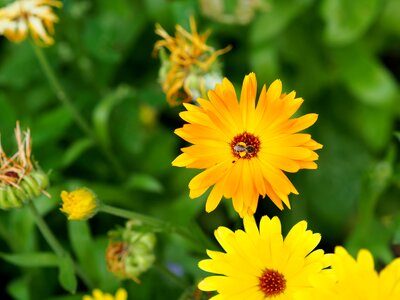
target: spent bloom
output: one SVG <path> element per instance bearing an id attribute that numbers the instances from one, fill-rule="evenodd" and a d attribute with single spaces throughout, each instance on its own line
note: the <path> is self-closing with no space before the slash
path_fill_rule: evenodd
<path id="1" fill-rule="evenodd" d="M 15 0 L 14 2 L 5 7 L 0 10 L 0 33 L 13 42 L 19 42 L 26 39 L 29 32 L 30 32 L 34 40 L 42 43 L 45 45 L 50 45 L 54 43 L 52 36 L 54 33 L 54 23 L 58 22 L 58 17 L 53 11 L 53 7 L 61 8 L 62 2 L 58 0 Z"/>
<path id="2" fill-rule="evenodd" d="M 47 175 L 39 168 L 37 164 L 32 161 L 31 156 L 32 149 L 30 131 L 29 129 L 22 133 L 18 121 L 15 130 L 15 137 L 17 145 L 17 152 L 11 156 L 7 156 L 0 142 L 0 209 L 6 209 L 19 207 L 42 194 L 48 195 L 45 191 L 49 183 Z"/>
<path id="3" fill-rule="evenodd" d="M 60 210 L 67 215 L 68 220 L 86 220 L 90 218 L 96 214 L 98 210 L 99 206 L 99 202 L 94 192 L 87 188 L 83 187 L 84 188 L 79 188 L 70 192 L 64 191 L 61 192 L 62 206 Z"/>
<path id="4" fill-rule="evenodd" d="M 136 282 L 140 282 L 138 278 L 141 274 L 147 271 L 153 264 L 155 260 L 154 249 L 156 241 L 155 234 L 142 229 L 139 221 L 131 220 L 127 222 L 125 227 L 110 232 L 110 241 L 106 253 L 106 259 L 108 270 L 121 279 L 131 279 Z"/>
<path id="5" fill-rule="evenodd" d="M 206 211 L 210 212 L 216 208 L 223 197 L 232 199 L 234 208 L 241 216 L 254 214 L 257 208 L 259 195 L 268 196 L 277 207 L 284 209 L 283 203 L 290 208 L 288 196 L 290 193 L 299 194 L 283 171 L 295 173 L 301 169 L 316 169 L 318 156 L 313 150 L 321 149 L 322 145 L 313 140 L 310 134 L 298 133 L 316 122 L 318 114 L 309 114 L 296 118 L 292 118 L 303 102 L 303 98 L 297 98 L 294 90 L 288 94 L 282 93 L 282 83 L 278 80 L 274 81 L 267 90 L 264 84 L 256 105 L 257 83 L 255 73 L 245 76 L 239 102 L 233 84 L 226 78 L 212 90 L 208 92 L 209 100 L 198 98 L 199 107 L 185 102 L 186 111 L 180 113 L 181 118 L 187 122 L 183 127 L 175 130 L 176 134 L 193 145 L 181 149 L 183 153 L 172 162 L 173 166 L 201 169 L 206 169 L 189 182 L 190 198 L 198 198 L 212 187 L 206 202 Z"/>
<path id="6" fill-rule="evenodd" d="M 327 265 L 327 257 L 322 250 L 314 250 L 321 238 L 320 234 L 307 230 L 307 221 L 301 221 L 293 226 L 285 238 L 282 236 L 280 220 L 276 217 L 270 219 L 266 216 L 262 217 L 258 228 L 253 216 L 247 216 L 243 219 L 244 229 L 233 232 L 225 227 L 219 227 L 215 232 L 215 237 L 225 252 L 206 250 L 210 259 L 199 261 L 199 267 L 208 272 L 214 273 L 217 275 L 207 277 L 199 283 L 199 289 L 205 291 L 217 291 L 218 295 L 211 298 L 216 300 L 269 299 L 292 300 L 295 294 L 310 287 L 308 278 L 321 272 Z"/>
<path id="7" fill-rule="evenodd" d="M 339 246 L 335 248 L 335 252 L 331 257 L 331 269 L 324 270 L 320 276 L 314 276 L 310 279 L 313 289 L 306 290 L 299 294 L 296 300 L 306 300 L 310 299 L 321 300 L 396 300 L 400 299 L 400 258 L 396 259 L 379 272 L 375 271 L 373 257 L 369 251 L 364 249 L 359 251 L 355 260 L 343 247 Z"/>
<path id="8" fill-rule="evenodd" d="M 190 20 L 190 24 L 191 34 L 178 24 L 176 28 L 175 38 L 171 36 L 157 23 L 155 33 L 164 38 L 155 43 L 154 50 L 159 51 L 162 64 L 160 71 L 160 80 L 162 84 L 162 89 L 166 94 L 168 103 L 172 106 L 177 105 L 183 102 L 189 102 L 196 99 L 199 96 L 205 96 L 207 90 L 214 87 L 215 83 L 219 81 L 221 76 L 218 64 L 215 62 L 218 56 L 225 53 L 230 50 L 230 46 L 219 50 L 215 50 L 206 44 L 210 31 L 200 34 L 197 31 L 197 27 L 193 16 Z M 169 50 L 169 54 L 166 53 L 165 49 Z"/>
<path id="9" fill-rule="evenodd" d="M 107 293 L 103 293 L 102 291 L 98 289 L 94 289 L 92 293 L 92 295 L 87 295 L 83 296 L 82 300 L 127 300 L 128 298 L 127 292 L 125 289 L 121 288 L 119 288 L 116 293 L 114 297 L 113 295 Z"/>

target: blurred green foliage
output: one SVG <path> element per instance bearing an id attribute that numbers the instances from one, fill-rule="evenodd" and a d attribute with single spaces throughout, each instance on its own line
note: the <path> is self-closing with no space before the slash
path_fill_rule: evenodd
<path id="1" fill-rule="evenodd" d="M 79 299 L 94 286 L 113 293 L 122 284 L 128 291 L 131 299 L 177 299 L 185 291 L 165 275 L 165 267 L 174 270 L 189 284 L 193 284 L 204 275 L 197 267 L 197 262 L 206 256 L 178 237 L 160 233 L 157 248 L 157 266 L 141 276 L 141 284 L 126 281 L 121 283 L 107 271 L 104 258 L 107 241 L 107 231 L 123 224 L 124 220 L 101 214 L 87 222 L 68 222 L 58 209 L 60 190 L 84 185 L 94 190 L 103 202 L 161 218 L 175 225 L 183 226 L 214 248 L 212 233 L 219 224 L 234 228 L 241 225 L 228 200 L 210 215 L 204 212 L 204 199 L 189 200 L 187 184 L 196 171 L 171 167 L 171 162 L 184 144 L 172 131 L 183 123 L 177 114 L 183 107 L 169 108 L 157 80 L 159 63 L 152 55 L 154 42 L 159 38 L 154 34 L 154 24 L 158 22 L 171 33 L 178 22 L 188 29 L 188 16 L 195 15 L 200 31 L 212 28 L 211 44 L 218 49 L 231 43 L 233 50 L 221 57 L 225 75 L 239 87 L 244 76 L 251 71 L 256 71 L 258 82 L 268 84 L 277 78 L 282 79 L 285 91 L 295 90 L 305 101 L 300 113 L 317 112 L 320 118 L 310 131 L 318 142 L 323 143 L 317 171 L 303 171 L 289 176 L 301 194 L 291 197 L 292 209 L 281 212 L 266 200 L 260 202 L 257 215 L 279 215 L 286 230 L 300 219 L 306 219 L 311 229 L 322 234 L 322 248 L 331 252 L 336 244 L 345 244 L 352 253 L 363 247 L 371 250 L 379 263 L 385 264 L 400 253 L 400 163 L 399 157 L 400 133 L 400 2 L 396 0 L 262 0 L 264 5 L 247 25 L 225 24 L 216 19 L 208 19 L 203 15 L 198 1 L 158 0 L 78 0 L 65 0 L 56 29 L 56 44 L 43 50 L 72 101 L 94 129 L 96 142 L 84 134 L 55 96 L 37 61 L 30 41 L 14 44 L 2 38 L 0 42 L 0 127 L 3 148 L 10 153 L 15 150 L 12 132 L 17 119 L 32 131 L 34 157 L 45 171 L 50 171 L 52 199 L 43 196 L 36 201 L 39 210 L 63 244 L 72 254 L 90 280 L 90 287 L 68 275 L 71 271 L 68 257 L 60 264 L 66 266 L 58 274 L 56 258 L 37 230 L 30 212 L 25 208 L 12 211 L 0 211 L 1 299 L 60 299 L 67 300 Z M 58 275 L 67 289 L 78 290 L 72 296 L 59 285 Z M 212 1 L 204 1 L 212 11 Z M 238 1 L 224 1 L 234 5 Z"/>

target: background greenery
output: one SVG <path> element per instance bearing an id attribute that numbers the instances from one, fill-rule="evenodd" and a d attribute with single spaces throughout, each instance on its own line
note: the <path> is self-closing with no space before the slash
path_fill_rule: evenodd
<path id="1" fill-rule="evenodd" d="M 279 211 L 267 199 L 260 202 L 257 215 L 280 215 L 285 231 L 299 220 L 306 219 L 311 229 L 322 234 L 321 247 L 331 252 L 336 244 L 345 244 L 353 254 L 361 247 L 371 249 L 380 267 L 400 253 L 400 165 L 399 161 L 400 123 L 400 2 L 396 0 L 264 0 L 263 5 L 245 24 L 225 23 L 220 20 L 205 17 L 198 1 L 154 0 L 65 0 L 63 9 L 57 11 L 61 19 L 56 28 L 56 45 L 43 49 L 70 97 L 94 129 L 98 140 L 97 145 L 83 133 L 55 96 L 42 72 L 29 41 L 14 45 L 3 37 L 0 41 L 0 128 L 3 147 L 10 153 L 15 150 L 13 135 L 16 120 L 32 131 L 34 157 L 45 171 L 50 171 L 52 199 L 41 197 L 34 202 L 64 246 L 71 251 L 96 286 L 111 293 L 122 284 L 128 291 L 131 299 L 178 299 L 184 290 L 155 267 L 141 276 L 141 285 L 126 281 L 121 283 L 106 271 L 104 257 L 108 230 L 124 225 L 124 220 L 101 214 L 87 222 L 68 222 L 59 210 L 60 190 L 83 185 L 93 189 L 104 202 L 164 219 L 172 224 L 189 228 L 195 237 L 203 234 L 213 241 L 212 232 L 217 226 L 240 227 L 240 220 L 227 201 L 211 214 L 204 213 L 205 199 L 189 200 L 187 184 L 196 171 L 171 167 L 171 162 L 184 144 L 172 131 L 183 123 L 177 114 L 183 107 L 169 108 L 157 80 L 159 61 L 152 54 L 154 42 L 159 38 L 154 34 L 154 25 L 158 22 L 172 34 L 176 22 L 188 29 L 188 16 L 195 15 L 200 30 L 214 29 L 210 42 L 216 49 L 232 44 L 233 50 L 221 57 L 225 75 L 239 87 L 245 74 L 255 70 L 259 83 L 269 84 L 278 77 L 283 81 L 285 91 L 295 90 L 305 101 L 300 113 L 317 112 L 320 116 L 318 122 L 308 131 L 325 147 L 320 151 L 319 170 L 288 175 L 299 191 L 300 196 L 291 196 L 292 210 Z M 77 294 L 72 296 L 59 285 L 54 261 L 47 258 L 29 257 L 31 253 L 51 251 L 36 228 L 30 212 L 23 208 L 11 211 L 0 211 L 0 251 L 4 260 L 0 261 L 1 299 L 79 299 L 91 289 L 79 281 Z M 158 234 L 157 264 L 174 270 L 190 285 L 205 275 L 197 267 L 197 261 L 206 256 L 175 235 Z M 233 15 L 237 0 L 226 1 L 226 13 Z M 104 154 L 104 149 L 112 153 L 117 163 L 110 161 Z M 217 1 L 203 1 L 211 5 Z"/>

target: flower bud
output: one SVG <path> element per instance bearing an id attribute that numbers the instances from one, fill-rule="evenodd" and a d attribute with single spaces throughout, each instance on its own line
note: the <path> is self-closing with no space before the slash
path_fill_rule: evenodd
<path id="1" fill-rule="evenodd" d="M 127 222 L 125 228 L 110 232 L 111 238 L 106 253 L 106 257 L 108 269 L 111 272 L 122 279 L 131 279 L 139 283 L 138 277 L 152 266 L 155 260 L 154 249 L 156 241 L 155 233 L 151 232 L 141 231 L 140 223 L 132 220 Z"/>
<path id="2" fill-rule="evenodd" d="M 83 187 L 84 188 L 79 188 L 70 192 L 65 191 L 61 191 L 62 207 L 59 209 L 67 215 L 68 220 L 86 220 L 90 218 L 96 214 L 98 210 L 99 206 L 99 202 L 94 192 L 87 188 Z"/>
<path id="3" fill-rule="evenodd" d="M 49 184 L 48 175 L 41 170 L 36 163 L 32 163 L 31 158 L 31 141 L 29 129 L 22 133 L 19 126 L 19 123 L 17 122 L 15 134 L 18 150 L 15 154 L 10 157 L 6 155 L 0 144 L 0 209 L 7 209 L 20 207 L 42 194 L 48 195 L 45 191 Z"/>
<path id="4" fill-rule="evenodd" d="M 215 87 L 213 85 L 209 86 L 206 77 L 218 75 L 221 80 L 216 81 L 218 82 L 222 81 L 221 68 L 217 61 L 217 57 L 227 52 L 232 48 L 230 46 L 216 51 L 205 43 L 210 33 L 209 31 L 202 34 L 198 33 L 194 18 L 190 18 L 190 22 L 191 34 L 179 25 L 176 26 L 176 32 L 175 37 L 170 36 L 159 24 L 156 24 L 156 33 L 163 38 L 155 43 L 154 50 L 158 51 L 161 62 L 159 77 L 163 90 L 166 94 L 168 103 L 172 106 L 180 104 L 184 102 L 193 102 L 198 96 L 205 97 L 208 90 Z"/>

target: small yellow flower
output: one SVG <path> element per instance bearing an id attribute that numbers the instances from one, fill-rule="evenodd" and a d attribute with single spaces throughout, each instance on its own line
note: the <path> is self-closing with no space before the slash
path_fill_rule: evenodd
<path id="1" fill-rule="evenodd" d="M 127 292 L 125 289 L 121 288 L 119 288 L 116 293 L 115 296 L 110 295 L 112 294 L 104 293 L 98 289 L 94 289 L 92 293 L 92 296 L 87 295 L 83 296 L 82 300 L 127 300 L 128 298 Z"/>
<path id="2" fill-rule="evenodd" d="M 232 198 L 233 207 L 241 216 L 254 214 L 257 208 L 259 196 L 268 196 L 277 207 L 283 209 L 285 204 L 290 209 L 289 194 L 298 192 L 284 172 L 294 173 L 302 169 L 316 169 L 318 156 L 313 150 L 321 149 L 322 145 L 313 140 L 310 134 L 298 133 L 316 123 L 318 115 L 310 113 L 299 117 L 292 117 L 303 103 L 303 98 L 297 98 L 294 90 L 288 94 L 282 93 L 282 84 L 280 80 L 274 81 L 268 89 L 263 85 L 258 101 L 256 103 L 257 83 L 255 73 L 245 76 L 239 100 L 231 82 L 226 78 L 212 90 L 208 92 L 208 100 L 200 98 L 196 100 L 200 106 L 184 103 L 186 110 L 179 115 L 189 123 L 174 131 L 176 134 L 193 145 L 181 149 L 183 153 L 171 163 L 175 166 L 205 170 L 189 181 L 190 198 L 198 198 L 211 188 L 206 203 L 206 211 L 211 212 L 218 206 L 222 198 Z"/>
<path id="3" fill-rule="evenodd" d="M 87 188 L 80 188 L 70 192 L 64 191 L 61 192 L 62 206 L 60 210 L 66 214 L 69 220 L 85 220 L 91 217 L 97 213 L 99 204 L 96 195 L 92 191 Z"/>
<path id="4" fill-rule="evenodd" d="M 307 221 L 302 221 L 293 226 L 285 238 L 281 235 L 281 222 L 276 216 L 270 219 L 266 216 L 262 217 L 258 228 L 254 218 L 247 216 L 243 220 L 245 230 L 238 230 L 234 232 L 225 227 L 219 227 L 215 232 L 215 236 L 225 252 L 213 251 L 208 250 L 207 253 L 210 258 L 199 262 L 199 268 L 217 275 L 206 277 L 198 286 L 201 291 L 217 291 L 219 295 L 209 298 L 215 300 L 241 300 L 245 299 L 264 300 L 271 299 L 292 300 L 295 294 L 309 286 L 308 280 L 310 276 L 320 273 L 322 269 L 328 266 L 327 257 L 322 250 L 314 250 L 321 238 L 320 234 L 314 233 L 307 229 Z"/>
<path id="5" fill-rule="evenodd" d="M 343 300 L 396 300 L 400 299 L 400 257 L 394 260 L 379 273 L 375 271 L 373 257 L 368 250 L 363 249 L 358 252 L 357 259 L 354 259 L 343 247 L 339 246 L 335 248 L 335 252 L 331 257 L 331 269 L 325 270 L 318 276 L 312 276 L 311 281 L 313 288 L 302 292 L 297 296 L 296 300 L 306 300 L 310 299 L 319 300 L 334 300 L 338 299 Z"/>
<path id="6" fill-rule="evenodd" d="M 57 15 L 53 12 L 52 7 L 56 7 L 60 8 L 62 6 L 62 2 L 58 0 L 17 0 L 0 10 L 0 33 L 13 42 L 19 42 L 26 39 L 29 31 L 36 42 L 41 42 L 49 46 L 55 42 L 51 36 L 54 32 L 54 25 L 58 20 Z"/>
<path id="7" fill-rule="evenodd" d="M 198 96 L 205 96 L 206 92 L 215 85 L 215 77 L 220 78 L 221 76 L 217 66 L 215 62 L 218 56 L 228 52 L 231 48 L 230 46 L 216 51 L 211 47 L 205 44 L 210 34 L 210 30 L 203 34 L 198 34 L 195 20 L 191 16 L 190 21 L 191 34 L 179 25 L 176 26 L 176 32 L 175 37 L 170 36 L 159 24 L 156 24 L 156 33 L 164 39 L 157 41 L 154 47 L 155 51 L 163 50 L 160 52 L 163 65 L 160 70 L 160 76 L 163 90 L 166 94 L 168 103 L 172 106 L 185 102 L 189 102 Z M 170 53 L 167 59 L 164 49 L 167 49 Z"/>
<path id="8" fill-rule="evenodd" d="M 4 151 L 0 143 L 0 209 L 6 209 L 19 207 L 42 194 L 49 196 L 45 191 L 49 183 L 47 175 L 41 171 L 37 165 L 32 162 L 31 157 L 31 138 L 29 129 L 22 133 L 18 122 L 16 123 L 15 136 L 18 148 L 17 152 L 13 155 L 9 157 Z"/>

